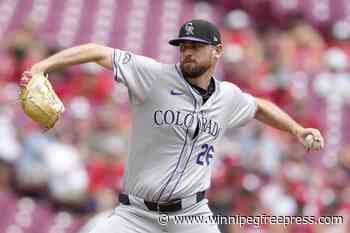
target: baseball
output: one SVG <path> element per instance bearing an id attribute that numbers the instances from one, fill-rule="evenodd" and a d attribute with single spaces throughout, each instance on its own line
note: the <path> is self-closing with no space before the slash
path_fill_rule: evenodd
<path id="1" fill-rule="evenodd" d="M 307 147 L 310 149 L 319 149 L 321 146 L 321 141 L 317 140 L 315 140 L 312 134 L 309 134 L 305 139 Z"/>
<path id="2" fill-rule="evenodd" d="M 309 134 L 305 139 L 306 144 L 308 148 L 312 148 L 313 142 L 314 142 L 314 138 L 312 134 Z"/>

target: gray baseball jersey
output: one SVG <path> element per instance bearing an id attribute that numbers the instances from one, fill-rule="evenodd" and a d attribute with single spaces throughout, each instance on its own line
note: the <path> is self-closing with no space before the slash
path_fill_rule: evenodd
<path id="1" fill-rule="evenodd" d="M 132 105 L 133 117 L 131 135 L 124 179 L 124 192 L 151 201 L 164 201 L 177 198 L 184 198 L 209 188 L 211 173 L 211 162 L 214 158 L 217 144 L 227 128 L 243 126 L 254 117 L 256 109 L 256 100 L 248 94 L 244 93 L 232 83 L 219 81 L 214 78 L 215 84 L 215 91 L 204 104 L 202 98 L 196 89 L 192 88 L 182 75 L 178 64 L 163 64 L 147 57 L 136 55 L 132 53 L 116 49 L 113 54 L 114 75 L 117 81 L 126 85 Z"/>

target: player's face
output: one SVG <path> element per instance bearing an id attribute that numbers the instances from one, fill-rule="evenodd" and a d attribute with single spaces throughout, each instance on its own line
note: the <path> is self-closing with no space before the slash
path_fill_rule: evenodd
<path id="1" fill-rule="evenodd" d="M 180 50 L 180 67 L 184 77 L 189 78 L 195 78 L 200 76 L 203 74 L 215 64 L 217 57 L 214 56 L 214 51 L 216 48 L 215 46 L 197 42 L 192 42 L 184 42 L 179 44 Z"/>

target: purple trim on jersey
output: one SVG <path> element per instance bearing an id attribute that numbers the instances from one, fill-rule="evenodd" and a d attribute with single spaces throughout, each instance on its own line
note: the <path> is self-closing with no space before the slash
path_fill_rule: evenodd
<path id="1" fill-rule="evenodd" d="M 183 175 L 185 170 L 186 170 L 187 166 L 192 154 L 194 146 L 197 141 L 199 137 L 199 133 L 197 137 L 195 140 L 192 145 L 191 151 L 186 162 L 185 166 L 182 171 L 179 178 L 178 179 L 175 185 L 169 195 L 167 199 L 167 201 L 169 201 L 172 195 L 176 189 L 177 185 L 179 184 L 181 179 Z"/>
<path id="2" fill-rule="evenodd" d="M 180 154 L 179 158 L 176 165 L 175 169 L 174 169 L 172 174 L 162 189 L 157 200 L 158 203 L 165 190 L 169 184 L 173 177 L 178 167 L 181 160 L 182 155 L 185 147 L 186 147 L 187 141 L 187 137 L 189 129 L 190 128 L 187 128 L 185 137 L 185 141 L 181 151 Z"/>
<path id="3" fill-rule="evenodd" d="M 167 182 L 161 191 L 161 192 L 158 198 L 157 202 L 159 201 L 167 187 L 174 176 L 175 173 L 178 167 L 181 160 L 182 155 L 185 147 L 187 143 L 187 137 L 189 129 L 190 128 L 187 128 L 185 138 L 185 142 L 182 148 L 179 158 L 177 162 L 177 164 L 171 176 L 168 180 Z M 188 90 L 192 96 L 194 100 L 194 108 L 193 112 L 194 114 L 197 108 L 197 101 L 191 90 L 189 86 L 184 79 L 181 72 L 180 72 L 175 63 L 175 68 L 176 70 L 179 74 L 181 78 L 181 79 L 184 83 Z M 180 176 L 181 178 L 181 175 Z"/>

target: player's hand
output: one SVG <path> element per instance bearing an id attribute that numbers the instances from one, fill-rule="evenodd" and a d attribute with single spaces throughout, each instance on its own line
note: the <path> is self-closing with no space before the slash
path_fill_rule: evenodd
<path id="1" fill-rule="evenodd" d="M 29 71 L 24 71 L 20 79 L 20 80 L 19 84 L 21 88 L 25 88 L 33 76 L 31 72 Z"/>
<path id="2" fill-rule="evenodd" d="M 316 150 L 316 151 L 320 150 L 324 148 L 324 139 L 318 129 L 310 128 L 303 128 L 297 133 L 297 137 L 298 139 L 308 151 L 312 150 Z"/>
<path id="3" fill-rule="evenodd" d="M 19 84 L 21 88 L 25 88 L 29 82 L 32 78 L 33 77 L 37 75 L 44 75 L 44 73 L 41 68 L 40 63 L 33 65 L 31 69 L 23 72 L 22 76 L 21 76 Z"/>

